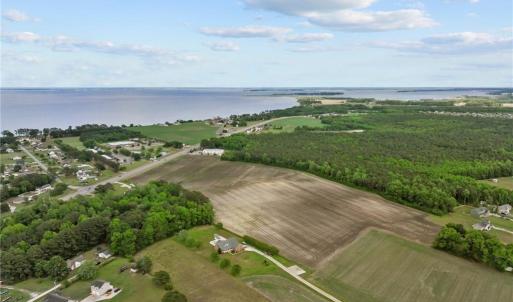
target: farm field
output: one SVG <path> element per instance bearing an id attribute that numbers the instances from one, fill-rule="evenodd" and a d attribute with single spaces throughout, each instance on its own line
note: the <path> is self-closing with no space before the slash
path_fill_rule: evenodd
<path id="1" fill-rule="evenodd" d="M 187 144 L 197 144 L 203 139 L 207 139 L 216 136 L 217 127 L 205 124 L 204 122 L 193 122 L 191 123 L 185 123 L 180 125 L 164 126 L 153 125 L 147 126 L 139 126 L 128 128 L 128 129 L 140 132 L 143 135 L 164 141 L 178 141 Z"/>
<path id="2" fill-rule="evenodd" d="M 484 265 L 475 263 L 392 235 L 383 233 L 375 230 L 371 230 L 356 240 L 341 253 L 334 257 L 310 277 L 314 282 L 341 298 L 347 301 L 370 302 L 374 301 L 395 302 L 469 302 L 488 301 L 503 302 L 510 301 L 513 296 L 513 277 L 507 273 L 502 273 Z"/>
<path id="3" fill-rule="evenodd" d="M 497 178 L 498 182 L 494 182 L 491 180 L 483 180 L 480 182 L 485 183 L 494 186 L 511 190 L 513 190 L 513 177 L 509 176 L 511 177 L 505 177 Z"/>
<path id="4" fill-rule="evenodd" d="M 8 153 L 0 153 L 0 163 L 5 165 L 14 163 L 13 157 L 17 157 L 18 156 L 23 158 L 26 163 L 32 162 L 33 160 L 29 157 L 22 151 L 18 152 Z"/>
<path id="5" fill-rule="evenodd" d="M 491 216 L 484 218 L 477 218 L 470 215 L 472 207 L 468 206 L 461 206 L 454 209 L 454 212 L 443 216 L 429 215 L 429 220 L 441 226 L 445 225 L 448 223 L 454 223 L 461 224 L 467 229 L 472 229 L 472 225 L 479 222 L 484 219 L 488 219 L 495 226 L 503 228 L 509 230 L 513 232 L 513 221 L 498 217 Z M 498 230 L 491 230 L 490 233 L 497 236 L 502 242 L 507 243 L 513 243 L 513 234 Z"/>
<path id="6" fill-rule="evenodd" d="M 274 121 L 268 124 L 269 128 L 266 132 L 276 133 L 281 132 L 293 132 L 295 128 L 301 126 L 318 127 L 322 127 L 323 125 L 320 119 L 318 119 L 311 117 L 292 117 L 290 118 L 286 118 Z M 273 129 L 273 127 L 283 127 L 280 129 Z"/>
<path id="7" fill-rule="evenodd" d="M 437 225 L 427 220 L 427 214 L 404 206 L 387 201 L 376 195 L 348 187 L 320 178 L 297 171 L 254 164 L 222 161 L 216 158 L 190 155 L 166 164 L 131 180 L 136 183 L 144 183 L 150 180 L 164 179 L 169 181 L 182 183 L 185 187 L 201 191 L 210 198 L 214 206 L 218 220 L 227 228 L 240 235 L 247 234 L 278 247 L 282 255 L 303 265 L 314 267 L 319 265 L 342 247 L 351 242 L 365 229 L 373 227 L 389 231 L 414 241 L 430 245 L 439 229 Z"/>

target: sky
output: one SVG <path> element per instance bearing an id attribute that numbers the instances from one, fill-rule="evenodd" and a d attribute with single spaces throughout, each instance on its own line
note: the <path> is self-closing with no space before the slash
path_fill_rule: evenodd
<path id="1" fill-rule="evenodd" d="M 159 1 L 95 0 L 80 1 L 58 0 L 1 0 L 1 87 L 513 87 L 513 5 L 511 0 L 218 0 Z"/>

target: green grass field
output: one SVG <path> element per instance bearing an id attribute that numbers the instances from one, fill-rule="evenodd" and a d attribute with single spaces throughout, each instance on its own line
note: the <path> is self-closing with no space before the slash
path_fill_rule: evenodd
<path id="1" fill-rule="evenodd" d="M 145 249 L 136 256 L 147 255 L 153 259 L 153 271 L 163 270 L 169 272 L 174 286 L 178 290 L 186 295 L 189 301 L 237 301 L 241 302 L 248 301 L 266 301 L 266 299 L 253 289 L 249 287 L 241 280 L 232 276 L 226 271 L 221 270 L 218 265 L 209 261 L 205 254 L 209 254 L 215 250 L 208 245 L 208 241 L 202 243 L 202 247 L 197 250 L 188 248 L 177 242 L 172 238 L 158 242 Z M 242 268 L 242 272 L 252 270 L 247 262 L 251 260 L 245 259 L 240 253 L 240 261 L 236 261 L 229 255 L 222 255 L 230 258 L 232 263 L 241 263 Z M 196 233 L 191 231 L 189 236 L 197 238 L 204 238 L 205 232 Z M 145 299 L 144 301 L 154 301 Z"/>
<path id="2" fill-rule="evenodd" d="M 372 302 L 376 301 L 393 302 L 449 302 L 488 301 L 505 302 L 510 301 L 513 296 L 513 276 L 508 273 L 502 273 L 486 266 L 461 258 L 391 235 L 372 230 L 359 238 L 310 277 L 313 281 L 336 296 L 348 302 Z"/>
<path id="3" fill-rule="evenodd" d="M 20 152 L 6 153 L 0 153 L 0 163 L 5 165 L 9 164 L 13 164 L 14 162 L 12 158 L 18 156 L 24 158 L 24 161 L 27 163 L 32 162 L 32 160 L 31 158 L 27 156 L 27 154 L 21 151 Z"/>
<path id="4" fill-rule="evenodd" d="M 130 302 L 153 301 L 160 301 L 164 294 L 164 290 L 154 285 L 150 275 L 144 275 L 132 273 L 129 270 L 119 273 L 119 268 L 128 263 L 128 259 L 119 258 L 107 264 L 100 269 L 97 279 L 109 281 L 114 286 L 122 289 L 122 292 L 109 301 L 115 302 L 124 301 Z M 82 299 L 90 294 L 90 281 L 76 281 L 68 287 L 62 290 L 63 295 L 78 300 Z"/>
<path id="5" fill-rule="evenodd" d="M 131 130 L 137 131 L 148 137 L 150 137 L 164 141 L 179 141 L 188 144 L 197 144 L 203 139 L 207 139 L 213 137 L 215 137 L 217 129 L 216 127 L 206 124 L 203 122 L 195 122 L 191 123 L 185 123 L 180 125 L 164 126 L 151 125 L 149 126 L 140 126 L 128 128 Z"/>
<path id="6" fill-rule="evenodd" d="M 58 138 L 65 144 L 69 145 L 78 149 L 81 150 L 85 149 L 85 147 L 79 139 L 78 135 L 77 137 L 68 137 Z"/>
<path id="7" fill-rule="evenodd" d="M 275 121 L 268 124 L 269 128 L 267 132 L 277 133 L 282 132 L 293 132 L 295 128 L 300 126 L 319 127 L 324 127 L 320 119 L 316 119 L 312 117 L 290 117 L 292 118 L 287 118 Z M 273 129 L 273 127 L 283 127 L 280 129 Z"/>
<path id="8" fill-rule="evenodd" d="M 243 278 L 244 281 L 251 287 L 260 292 L 274 301 L 287 302 L 325 302 L 329 301 L 319 295 L 295 282 L 281 276 L 269 275 L 264 275 L 260 276 L 252 276 Z"/>
<path id="9" fill-rule="evenodd" d="M 52 280 L 45 278 L 32 278 L 15 284 L 14 286 L 18 288 L 24 289 L 35 292 L 43 292 L 54 286 L 54 282 Z"/>
<path id="10" fill-rule="evenodd" d="M 491 180 L 482 180 L 479 182 L 485 183 L 490 185 L 507 189 L 512 190 L 513 190 L 513 177 L 509 176 L 511 177 L 507 177 L 497 178 L 498 182 L 494 182 Z"/>
<path id="11" fill-rule="evenodd" d="M 443 216 L 429 215 L 429 220 L 441 226 L 445 225 L 448 223 L 454 223 L 461 224 L 467 229 L 472 229 L 472 225 L 479 222 L 485 218 L 478 218 L 469 215 L 472 207 L 468 206 L 461 206 L 454 209 L 454 212 Z M 509 230 L 513 232 L 513 221 L 493 216 L 490 216 L 486 218 L 491 221 L 492 225 L 503 228 Z M 513 234 L 497 230 L 491 230 L 490 233 L 497 236 L 499 239 L 505 243 L 513 243 Z"/>
<path id="12" fill-rule="evenodd" d="M 4 302 L 23 302 L 29 300 L 30 296 L 26 293 L 20 291 L 8 289 L 1 288 L 0 291 L 0 301 Z"/>

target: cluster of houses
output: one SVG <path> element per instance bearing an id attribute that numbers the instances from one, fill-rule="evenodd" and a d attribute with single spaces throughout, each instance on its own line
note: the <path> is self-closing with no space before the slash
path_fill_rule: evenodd
<path id="1" fill-rule="evenodd" d="M 471 216 L 478 218 L 486 218 L 492 214 L 487 207 L 479 207 L 471 210 Z M 489 231 L 494 227 L 488 219 L 486 219 L 472 225 L 473 229 L 483 231 Z M 512 208 L 512 206 L 508 204 L 504 204 L 496 207 L 496 213 L 501 216 L 505 217 L 510 215 Z"/>

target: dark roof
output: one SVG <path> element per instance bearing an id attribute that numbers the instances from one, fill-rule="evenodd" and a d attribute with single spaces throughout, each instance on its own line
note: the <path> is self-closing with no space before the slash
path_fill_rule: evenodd
<path id="1" fill-rule="evenodd" d="M 223 251 L 227 251 L 231 250 L 236 249 L 239 244 L 239 242 L 234 238 L 230 238 L 226 240 L 220 240 L 216 242 L 216 246 Z"/>
<path id="2" fill-rule="evenodd" d="M 67 298 L 63 297 L 56 293 L 51 293 L 46 296 L 44 301 L 47 302 L 67 302 L 70 300 Z"/>
<path id="3" fill-rule="evenodd" d="M 95 287 L 100 288 L 106 283 L 108 282 L 101 280 L 96 280 L 94 281 L 93 281 L 91 285 Z"/>

